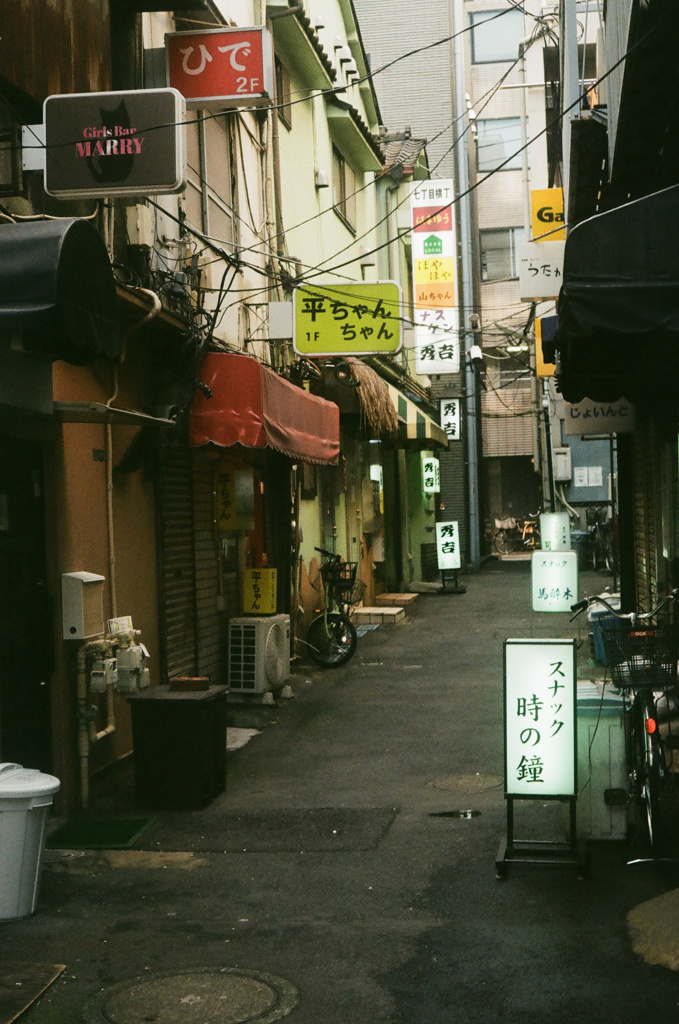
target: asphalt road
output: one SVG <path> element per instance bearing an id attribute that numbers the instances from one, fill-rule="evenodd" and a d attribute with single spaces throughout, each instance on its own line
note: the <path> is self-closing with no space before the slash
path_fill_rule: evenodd
<path id="1" fill-rule="evenodd" d="M 633 946 L 641 942 L 646 958 L 679 964 L 678 873 L 674 863 L 628 865 L 629 842 L 591 842 L 587 876 L 580 881 L 572 868 L 511 867 L 503 881 L 495 877 L 495 857 L 506 824 L 503 785 L 502 639 L 576 635 L 566 616 L 532 613 L 528 566 L 489 563 L 478 576 L 466 577 L 466 595 L 421 595 L 403 625 L 381 628 L 361 638 L 356 658 L 342 669 L 323 672 L 299 665 L 293 680 L 294 699 L 266 708 L 233 708 L 231 722 L 262 730 L 228 757 L 227 790 L 203 811 L 158 815 L 156 824 L 134 850 L 113 854 L 52 854 L 44 870 L 38 911 L 32 918 L 0 926 L 0 960 L 66 964 L 66 972 L 22 1018 L 28 1024 L 74 1024 L 89 1000 L 128 980 L 191 970 L 237 968 L 280 977 L 298 991 L 289 1019 L 296 1024 L 432 1024 L 504 1022 L 508 1024 L 675 1024 L 679 1019 L 679 978 L 675 970 L 647 962 Z M 562 806 L 538 801 L 517 806 L 517 827 L 526 838 L 564 838 Z M 100 791 L 97 811 L 129 810 L 130 779 L 123 774 L 115 789 Z M 164 1024 L 193 1019 L 184 1006 L 162 1007 L 155 1019 Z M 143 1019 L 123 1000 L 113 1024 L 138 1024 Z M 593 593 L 611 581 L 602 574 L 583 574 L 583 591 Z M 223 1022 L 249 1019 L 225 1007 Z M 628 913 L 636 912 L 636 933 L 628 930 Z"/>

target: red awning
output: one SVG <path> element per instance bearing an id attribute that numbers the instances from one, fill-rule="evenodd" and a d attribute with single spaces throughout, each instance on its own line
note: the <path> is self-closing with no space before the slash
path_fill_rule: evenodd
<path id="1" fill-rule="evenodd" d="M 339 409 L 334 403 L 316 397 L 284 380 L 252 357 L 228 353 L 209 352 L 201 367 L 201 380 L 213 393 L 209 400 L 198 390 L 190 412 L 189 442 L 193 447 L 211 443 L 223 447 L 239 444 L 249 448 L 271 447 L 297 461 L 324 464 L 336 464 L 339 453 Z"/>

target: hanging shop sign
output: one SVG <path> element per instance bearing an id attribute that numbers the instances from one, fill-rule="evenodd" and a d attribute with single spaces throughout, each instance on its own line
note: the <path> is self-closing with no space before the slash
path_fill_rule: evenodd
<path id="1" fill-rule="evenodd" d="M 238 467 L 227 465 L 220 465 L 215 474 L 215 521 L 218 532 L 247 531 L 254 529 L 254 471 L 252 467 Z"/>
<path id="2" fill-rule="evenodd" d="M 570 522 L 568 512 L 559 512 L 557 513 L 542 513 L 539 517 L 541 550 L 546 551 L 571 551 Z"/>
<path id="3" fill-rule="evenodd" d="M 616 433 L 630 433 L 635 429 L 636 421 L 636 413 L 635 406 L 624 398 L 610 403 L 601 403 L 588 399 L 575 404 L 566 403 L 565 423 L 567 435 L 574 436 L 605 435 Z"/>
<path id="4" fill-rule="evenodd" d="M 532 237 L 534 241 L 561 241 L 565 239 L 563 189 L 558 188 L 531 190 L 531 217 Z"/>
<path id="5" fill-rule="evenodd" d="M 444 179 L 416 183 L 411 190 L 413 279 L 414 283 L 414 324 L 417 373 L 425 375 L 459 372 L 460 362 L 459 318 L 457 305 L 456 238 L 453 202 L 454 193 L 452 180 Z"/>
<path id="6" fill-rule="evenodd" d="M 422 453 L 422 473 L 423 491 L 427 494 L 435 494 L 440 492 L 440 461 L 436 458 Z"/>
<path id="7" fill-rule="evenodd" d="M 542 242 L 524 242 L 519 247 L 519 283 L 521 300 L 557 298 L 563 279 L 563 269 L 565 241 L 544 241 Z"/>
<path id="8" fill-rule="evenodd" d="M 277 607 L 277 568 L 256 568 L 254 569 L 245 569 L 243 575 L 243 614 L 275 614 Z"/>
<path id="9" fill-rule="evenodd" d="M 339 285 L 303 285 L 294 289 L 293 302 L 293 343 L 297 354 L 309 356 L 362 355 L 398 352 L 402 346 L 402 298 L 400 286 L 394 281 L 349 283 Z"/>
<path id="10" fill-rule="evenodd" d="M 245 106 L 263 106 L 271 103 L 274 94 L 273 51 L 270 34 L 265 27 L 246 28 L 222 28 L 204 31 L 190 31 L 165 34 L 168 83 L 184 96 L 189 108 L 221 109 Z"/>
<path id="11" fill-rule="evenodd" d="M 176 193 L 183 190 L 185 157 L 184 134 L 185 102 L 176 89 L 151 89 L 119 92 L 53 95 L 44 101 L 45 147 L 44 187 L 48 194 L 63 199 Z"/>
<path id="12" fill-rule="evenodd" d="M 546 317 L 537 317 L 535 321 L 535 337 L 536 377 L 553 377 L 556 372 L 554 344 L 553 344 L 558 324 L 558 316 L 550 316 Z"/>
<path id="13" fill-rule="evenodd" d="M 436 524 L 436 534 L 437 556 L 439 571 L 456 570 L 461 569 L 461 561 L 458 522 L 453 520 L 448 522 L 440 522 Z"/>
<path id="14" fill-rule="evenodd" d="M 577 793 L 576 668 L 576 641 L 572 639 L 507 639 L 504 645 L 505 792 L 507 797 L 544 799 L 574 797 Z"/>
<path id="15" fill-rule="evenodd" d="M 578 576 L 577 553 L 573 551 L 563 551 L 553 552 L 540 550 L 532 553 L 532 609 L 537 612 L 569 612 L 572 604 L 578 601 Z"/>
<path id="16" fill-rule="evenodd" d="M 440 411 L 440 424 L 447 436 L 449 441 L 460 440 L 461 436 L 460 415 L 460 399 L 447 398 L 445 399 L 440 399 L 439 407 Z"/>

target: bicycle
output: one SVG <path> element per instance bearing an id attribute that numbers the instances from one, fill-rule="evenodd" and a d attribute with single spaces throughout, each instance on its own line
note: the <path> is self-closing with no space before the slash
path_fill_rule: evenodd
<path id="1" fill-rule="evenodd" d="M 341 557 L 321 548 L 315 548 L 324 558 L 319 571 L 324 584 L 324 610 L 311 623 L 307 633 L 306 644 L 313 659 L 323 667 L 337 667 L 348 662 L 355 652 L 357 644 L 357 633 L 350 617 L 351 607 L 362 599 L 366 588 L 363 582 L 356 578 L 357 563 L 344 561 Z"/>
<path id="2" fill-rule="evenodd" d="M 507 555 L 512 552 L 526 550 L 536 550 L 540 547 L 539 513 L 529 515 L 525 520 L 517 520 L 511 517 L 503 519 L 495 519 L 496 531 L 494 538 L 494 544 L 498 553 Z"/>
<path id="3" fill-rule="evenodd" d="M 615 559 L 613 529 L 613 520 L 606 519 L 602 509 L 588 510 L 587 518 L 590 529 L 592 566 L 595 571 L 602 567 L 610 572 L 614 570 Z"/>
<path id="4" fill-rule="evenodd" d="M 679 590 L 674 590 L 648 613 L 620 613 L 601 597 L 588 597 L 570 607 L 573 612 L 572 621 L 588 607 L 596 603 L 603 605 L 611 614 L 600 619 L 606 658 L 613 682 L 624 695 L 624 708 L 626 757 L 632 795 L 647 832 L 652 854 L 657 855 L 662 837 L 661 795 L 668 779 L 669 769 L 659 723 L 657 704 L 662 700 L 669 709 L 669 692 L 677 683 L 677 650 L 679 646 L 679 632 L 676 626 L 655 621 L 662 608 L 679 598 Z"/>

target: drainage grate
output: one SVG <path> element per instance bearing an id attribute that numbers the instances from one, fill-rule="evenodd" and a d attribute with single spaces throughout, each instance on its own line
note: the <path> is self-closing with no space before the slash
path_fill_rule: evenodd
<path id="1" fill-rule="evenodd" d="M 466 809 L 463 810 L 457 810 L 438 812 L 430 812 L 429 816 L 434 817 L 448 817 L 460 820 L 470 820 L 481 815 L 478 810 Z"/>

